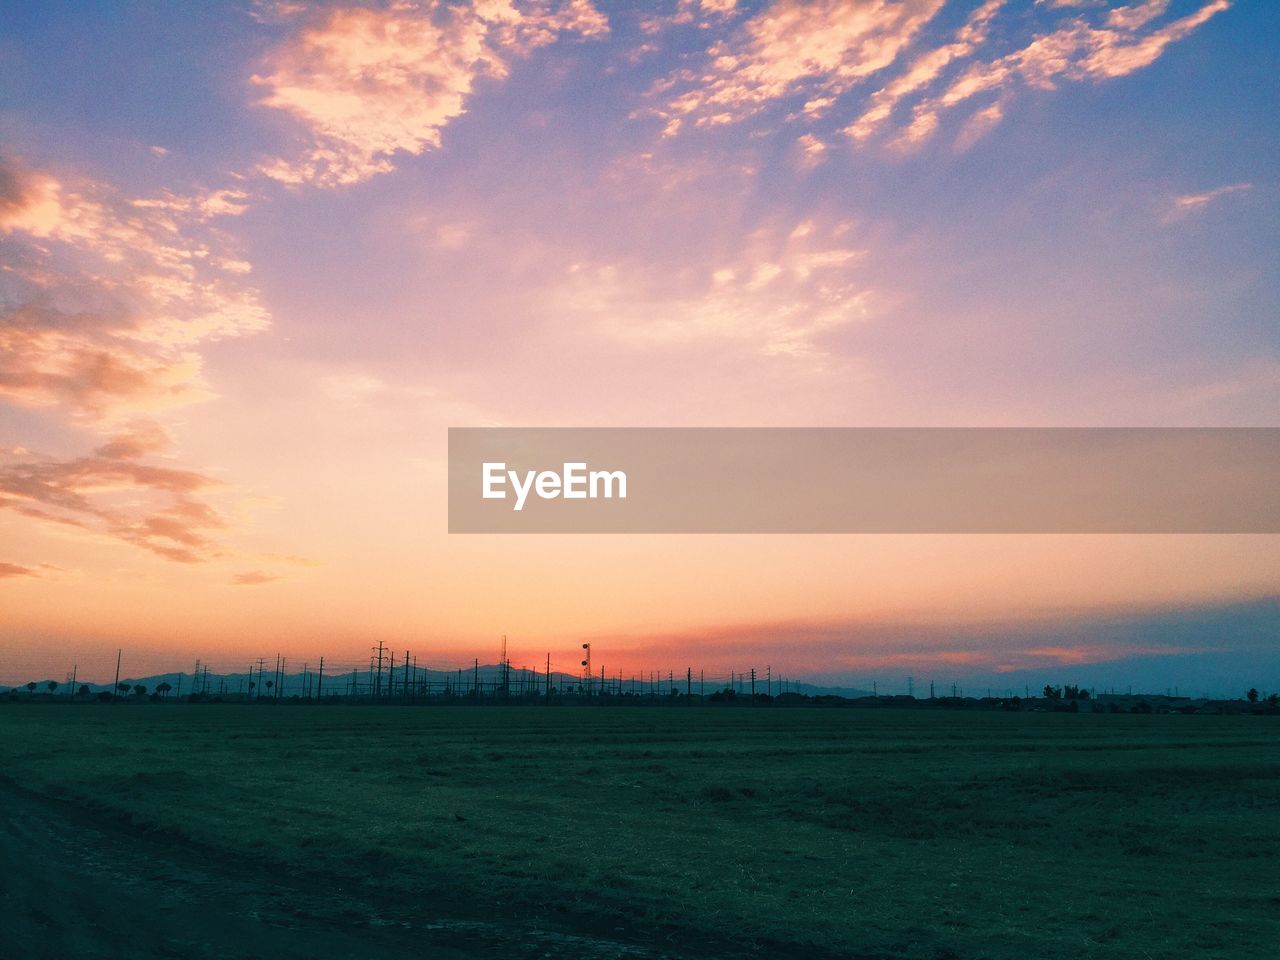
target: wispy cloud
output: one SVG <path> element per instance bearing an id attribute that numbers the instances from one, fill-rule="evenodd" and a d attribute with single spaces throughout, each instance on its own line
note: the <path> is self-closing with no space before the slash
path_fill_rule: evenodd
<path id="1" fill-rule="evenodd" d="M 741 247 L 722 261 L 707 261 L 701 271 L 675 277 L 661 265 L 636 262 L 571 264 L 558 291 L 549 294 L 566 316 L 632 346 L 675 346 L 708 343 L 734 344 L 759 355 L 800 357 L 819 353 L 822 335 L 867 317 L 870 293 L 856 273 L 865 251 L 855 243 L 853 227 L 847 223 L 825 224 L 807 220 L 793 226 L 766 225 L 752 232 Z"/>
<path id="2" fill-rule="evenodd" d="M 261 103 L 287 112 L 301 123 L 310 140 L 298 156 L 285 156 L 263 163 L 261 173 L 289 184 L 307 183 L 329 187 L 356 183 L 393 169 L 396 152 L 416 155 L 441 145 L 441 129 L 464 112 L 479 80 L 507 77 L 511 61 L 566 36 L 591 37 L 608 33 L 607 19 L 587 0 L 538 0 L 518 5 L 508 0 L 480 0 L 467 6 L 424 0 L 364 6 L 306 8 L 293 4 L 284 12 L 300 23 L 295 34 L 268 54 L 263 71 L 252 78 L 266 93 Z"/>
<path id="3" fill-rule="evenodd" d="M 232 585 L 241 586 L 250 586 L 259 585 L 275 581 L 282 578 L 278 575 L 274 575 L 258 570 L 239 573 L 234 575 L 231 581 Z"/>
<path id="4" fill-rule="evenodd" d="M 708 43 L 700 66 L 675 69 L 649 90 L 650 105 L 635 114 L 662 118 L 665 137 L 689 130 L 736 124 L 781 104 L 787 121 L 811 126 L 830 116 L 855 143 L 867 143 L 883 134 L 894 148 L 918 146 L 936 133 L 943 116 L 981 97 L 985 100 L 962 127 L 957 146 L 967 148 L 1008 114 L 1007 103 L 1022 88 L 1052 89 L 1070 81 L 1099 83 L 1139 71 L 1159 59 L 1169 45 L 1184 38 L 1231 5 L 1231 0 L 1209 0 L 1181 18 L 1168 19 L 1170 0 L 1143 0 L 1125 5 L 1061 0 L 1041 5 L 1054 21 L 1048 30 L 1026 35 L 1024 11 L 1013 11 L 1007 0 L 985 0 L 974 7 L 963 24 L 940 44 L 928 35 L 943 0 L 868 0 L 862 3 L 776 1 L 741 24 L 732 34 Z"/>
<path id="5" fill-rule="evenodd" d="M 890 118 L 896 105 L 907 96 L 925 88 L 938 78 L 949 65 L 968 56 L 985 41 L 990 23 L 1008 0 L 987 0 L 974 11 L 950 43 L 918 55 L 902 74 L 873 94 L 860 117 L 844 131 L 856 140 L 865 140 Z"/>
<path id="6" fill-rule="evenodd" d="M 730 37 L 709 47 L 704 69 L 677 71 L 656 87 L 652 94 L 664 102 L 652 111 L 667 120 L 666 133 L 675 134 L 687 121 L 700 128 L 742 121 L 781 99 L 801 96 L 808 100 L 838 96 L 861 80 L 888 66 L 942 5 L 943 0 L 877 0 L 856 4 L 835 0 L 812 3 L 781 0 L 751 18 Z"/>
<path id="7" fill-rule="evenodd" d="M 99 435 L 104 441 L 90 455 L 67 458 L 40 456 L 17 447 L 0 457 L 0 506 L 30 518 L 127 542 L 169 559 L 190 563 L 208 559 L 220 552 L 210 534 L 226 525 L 203 495 L 219 485 L 199 472 L 146 463 L 146 458 L 168 448 L 172 439 L 151 417 L 211 395 L 203 380 L 201 348 L 212 342 L 265 330 L 269 319 L 256 291 L 244 283 L 248 267 L 229 240 L 208 222 L 213 216 L 238 212 L 235 195 L 225 193 L 131 199 L 101 183 L 74 179 L 0 160 L 0 229 L 9 253 L 0 275 L 0 399 L 38 410 L 62 426 Z"/>
<path id="8" fill-rule="evenodd" d="M 210 559 L 221 552 L 209 534 L 226 526 L 222 517 L 204 498 L 204 494 L 220 486 L 215 480 L 194 471 L 143 462 L 143 457 L 168 443 L 162 432 L 150 425 L 140 425 L 136 430 L 119 435 L 96 449 L 92 455 L 64 460 L 29 455 L 0 457 L 0 507 L 30 518 L 107 536 L 142 548 L 167 559 L 190 564 Z"/>
<path id="9" fill-rule="evenodd" d="M 1171 208 L 1165 220 L 1176 219 L 1187 214 L 1201 210 L 1223 197 L 1249 192 L 1253 187 L 1252 183 L 1243 182 L 1222 186 L 1200 193 L 1173 196 Z"/>
<path id="10" fill-rule="evenodd" d="M 244 283 L 247 266 L 228 239 L 204 222 L 210 213 L 196 201 L 189 210 L 171 196 L 160 206 L 129 200 L 104 185 L 87 181 L 66 183 L 46 171 L 30 169 L 0 158 L 0 235 L 8 240 L 9 252 L 0 278 L 4 294 L 0 307 L 0 396 L 25 406 L 56 407 L 83 421 L 99 422 L 207 397 L 200 375 L 200 344 L 266 329 L 269 320 L 255 290 Z"/>
<path id="11" fill-rule="evenodd" d="M 28 567 L 16 564 L 4 562 L 0 562 L 0 579 L 16 577 L 35 577 L 40 575 L 36 571 Z"/>
<path id="12" fill-rule="evenodd" d="M 910 121 L 895 140 L 897 146 L 911 146 L 930 138 L 937 128 L 942 115 L 980 96 L 997 97 L 997 104 L 1022 86 L 1050 90 L 1064 82 L 1101 82 L 1130 74 L 1154 64 L 1169 45 L 1185 37 L 1231 5 L 1230 0 L 1212 0 L 1191 14 L 1152 29 L 1146 29 L 1166 14 L 1169 0 L 1146 0 L 1140 3 L 1108 10 L 1099 25 L 1088 18 L 1100 15 L 1092 10 L 1069 19 L 1064 26 L 1036 37 L 1020 49 L 995 59 L 970 61 L 956 77 L 944 82 L 940 90 L 927 96 L 913 108 Z M 856 137 L 863 129 L 856 124 L 850 131 Z"/>
<path id="13" fill-rule="evenodd" d="M 1094 611 L 1019 620 L 982 622 L 812 621 L 718 624 L 699 629 L 644 636 L 610 635 L 584 638 L 615 645 L 640 662 L 686 662 L 693 651 L 714 670 L 741 669 L 771 657 L 775 676 L 782 670 L 837 677 L 859 685 L 888 672 L 919 677 L 993 677 L 1021 672 L 1050 677 L 1062 669 L 1131 661 L 1142 658 L 1190 658 L 1201 654 L 1268 650 L 1280 612 L 1273 596 L 1220 604 L 1136 608 L 1125 611 Z"/>
<path id="14" fill-rule="evenodd" d="M 798 166 L 803 170 L 810 170 L 820 165 L 827 159 L 828 147 L 826 143 L 812 134 L 807 133 L 797 139 L 797 145 L 799 149 Z"/>

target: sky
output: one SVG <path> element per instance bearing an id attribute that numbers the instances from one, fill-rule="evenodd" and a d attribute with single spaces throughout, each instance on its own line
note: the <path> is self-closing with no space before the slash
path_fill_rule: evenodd
<path id="1" fill-rule="evenodd" d="M 119 647 L 133 676 L 203 663 L 241 671 L 260 656 L 361 667 L 379 641 L 437 667 L 495 661 L 505 633 L 514 663 L 575 670 L 582 641 L 611 672 L 751 669 L 905 692 L 907 676 L 973 688 L 1068 682 L 1232 693 L 1280 687 L 1280 538 L 1273 536 L 465 536 L 446 533 L 446 429 L 451 426 L 1280 426 L 1276 37 L 1280 7 L 1246 0 L 912 0 L 620 3 L 574 0 L 342 3 L 17 3 L 0 11 L 0 684 L 66 674 L 109 679 Z"/>

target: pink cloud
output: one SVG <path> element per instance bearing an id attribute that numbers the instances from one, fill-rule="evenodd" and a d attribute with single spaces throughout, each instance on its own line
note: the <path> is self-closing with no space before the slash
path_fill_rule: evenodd
<path id="1" fill-rule="evenodd" d="M 185 564 L 208 560 L 222 552 L 209 534 L 226 526 L 224 519 L 202 496 L 221 485 L 199 472 L 142 462 L 141 458 L 167 445 L 167 438 L 156 425 L 139 424 L 102 445 L 94 455 L 63 460 L 11 455 L 0 458 L 0 507 L 30 518 L 108 536 Z"/>
<path id="2" fill-rule="evenodd" d="M 1215 15 L 1230 8 L 1232 0 L 1212 0 L 1186 16 L 1158 28 L 1141 32 L 1166 11 L 1168 0 L 1149 0 L 1143 3 L 1110 10 L 1101 26 L 1094 26 L 1083 16 L 1076 16 L 1059 29 L 1037 37 L 1021 49 L 995 60 L 972 62 L 940 91 L 915 105 L 911 121 L 895 142 L 900 146 L 913 146 L 933 135 L 942 114 L 984 93 L 1003 97 L 1020 85 L 1052 90 L 1061 82 L 1100 82 L 1130 74 L 1153 64 L 1169 45 L 1188 36 Z M 989 122 L 1000 117 L 988 115 Z"/>
<path id="3" fill-rule="evenodd" d="M 797 224 L 770 224 L 753 231 L 742 248 L 694 266 L 702 271 L 675 278 L 661 265 L 636 262 L 579 262 L 569 265 L 559 286 L 547 294 L 566 319 L 593 328 L 609 338 L 637 348 L 662 348 L 709 343 L 734 344 L 753 354 L 774 357 L 811 357 L 822 353 L 820 339 L 826 334 L 868 317 L 871 292 L 861 281 L 856 268 L 865 255 L 849 224 L 803 221 Z"/>
<path id="4" fill-rule="evenodd" d="M 0 161 L 0 234 L 7 240 L 6 301 L 0 312 L 0 398 L 33 409 L 64 427 L 100 435 L 101 441 L 90 455 L 61 458 L 34 454 L 19 446 L 0 454 L 0 508 L 26 518 L 92 536 L 113 538 L 185 564 L 209 560 L 222 552 L 212 535 L 227 526 L 206 496 L 221 485 L 201 472 L 146 461 L 171 446 L 170 434 L 152 418 L 177 406 L 212 396 L 203 381 L 201 349 L 210 342 L 262 331 L 269 321 L 255 290 L 244 283 L 246 267 L 229 241 L 206 221 L 231 212 L 239 192 L 133 200 L 105 185 Z"/>
<path id="5" fill-rule="evenodd" d="M 258 570 L 234 574 L 231 585 L 246 586 L 260 585 L 282 579 L 277 575 L 271 574 Z"/>
<path id="6" fill-rule="evenodd" d="M 942 5 L 942 0 L 873 0 L 858 4 L 829 0 L 812 4 L 781 0 L 750 19 L 733 36 L 710 47 L 704 69 L 678 71 L 653 89 L 666 102 L 652 111 L 668 121 L 667 133 L 676 134 L 686 118 L 699 128 L 739 122 L 782 99 L 803 93 L 807 98 L 838 96 L 861 80 L 889 65 Z"/>
<path id="7" fill-rule="evenodd" d="M 856 140 L 863 140 L 870 136 L 889 119 L 895 106 L 904 98 L 924 88 L 937 79 L 948 65 L 968 56 L 985 41 L 990 23 L 1008 0 L 987 0 L 971 14 L 965 24 L 957 33 L 952 43 L 934 49 L 918 56 L 908 67 L 906 71 L 872 95 L 860 117 L 844 131 Z"/>
<path id="8" fill-rule="evenodd" d="M 30 407 L 55 407 L 84 422 L 111 421 L 132 413 L 154 411 L 209 396 L 200 378 L 200 344 L 261 331 L 269 323 L 256 291 L 244 283 L 245 265 L 225 237 L 202 224 L 209 212 L 198 204 L 184 210 L 179 202 L 155 206 L 125 198 L 104 185 L 85 181 L 67 183 L 50 174 L 0 159 L 0 232 L 9 242 L 6 303 L 0 309 L 0 397 Z"/>
<path id="9" fill-rule="evenodd" d="M 1247 193 L 1253 189 L 1253 183 L 1242 182 L 1223 186 L 1195 194 L 1176 195 L 1172 200 L 1172 206 L 1165 218 L 1167 223 L 1205 208 L 1224 197 Z"/>
<path id="10" fill-rule="evenodd" d="M 285 183 L 330 186 L 353 184 L 394 169 L 393 155 L 402 151 L 413 156 L 441 145 L 441 129 L 465 112 L 467 102 L 481 78 L 501 79 L 507 76 L 511 60 L 553 43 L 563 35 L 594 37 L 608 32 L 607 19 L 587 0 L 543 0 L 517 5 L 507 0 L 481 0 L 466 6 L 425 0 L 370 7 L 331 7 L 314 14 L 299 8 L 294 11 L 304 24 L 294 35 L 268 54 L 263 72 L 252 79 L 267 92 L 261 103 L 290 113 L 308 133 L 310 143 L 299 156 L 277 158 L 261 165 L 261 173 Z"/>

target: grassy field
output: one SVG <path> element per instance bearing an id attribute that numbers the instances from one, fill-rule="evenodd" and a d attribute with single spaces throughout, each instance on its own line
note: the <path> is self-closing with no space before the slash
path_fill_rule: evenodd
<path id="1" fill-rule="evenodd" d="M 384 888 L 558 916 L 650 935 L 786 954 L 814 943 L 841 954 L 919 958 L 1162 957 L 1235 958 L 1272 955 L 1280 935 L 1280 726 L 1269 718 L 980 713 L 817 709 L 613 709 L 23 705 L 0 708 L 0 770 L 29 789 L 73 800 L 232 854 L 366 881 Z"/>

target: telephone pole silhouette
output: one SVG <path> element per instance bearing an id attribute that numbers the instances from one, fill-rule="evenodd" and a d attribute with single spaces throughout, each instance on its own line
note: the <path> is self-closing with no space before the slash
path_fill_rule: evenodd
<path id="1" fill-rule="evenodd" d="M 380 640 L 376 648 L 377 663 L 375 684 L 373 694 L 375 697 L 380 695 L 381 691 L 381 681 L 383 658 L 384 654 L 383 652 L 384 644 Z"/>

